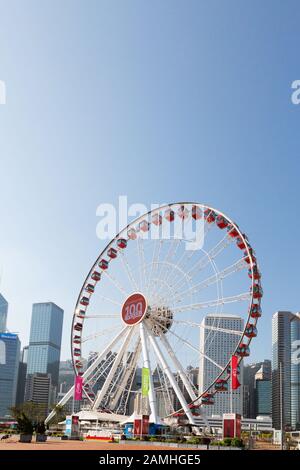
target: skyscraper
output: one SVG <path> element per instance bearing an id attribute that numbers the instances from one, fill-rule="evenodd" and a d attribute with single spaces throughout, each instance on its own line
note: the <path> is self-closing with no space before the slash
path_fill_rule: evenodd
<path id="1" fill-rule="evenodd" d="M 291 424 L 292 428 L 296 430 L 300 430 L 300 348 L 300 314 L 296 314 L 291 321 L 290 325 L 291 331 Z"/>
<path id="2" fill-rule="evenodd" d="M 2 332 L 6 332 L 6 326 L 8 307 L 8 303 L 4 297 L 0 294 L 0 333 Z"/>
<path id="3" fill-rule="evenodd" d="M 281 429 L 281 409 L 282 411 L 282 423 L 285 428 L 292 426 L 294 429 L 296 426 L 297 416 L 299 416 L 299 375 L 299 365 L 295 362 L 293 355 L 297 346 L 296 342 L 300 340 L 300 331 L 299 327 L 300 315 L 285 311 L 279 311 L 274 314 L 272 320 L 272 411 L 273 425 L 275 429 Z"/>
<path id="4" fill-rule="evenodd" d="M 199 390 L 201 394 L 213 381 L 220 372 L 220 368 L 225 367 L 237 345 L 239 337 L 235 332 L 239 332 L 243 330 L 244 321 L 241 317 L 232 315 L 210 314 L 205 317 L 201 323 L 200 336 L 200 349 L 202 353 L 200 358 L 199 375 Z M 230 392 L 220 392 L 215 395 L 215 401 L 214 405 L 206 406 L 205 409 L 206 416 L 219 415 L 230 412 L 242 414 L 243 392 L 243 388 L 241 385 L 237 390 Z M 243 371 L 241 366 L 239 379 L 241 384 Z M 232 411 L 231 408 L 231 394 L 232 392 Z"/>
<path id="5" fill-rule="evenodd" d="M 256 363 L 244 365 L 243 372 L 243 417 L 248 418 L 255 419 L 258 414 L 257 405 L 257 401 L 256 386 L 257 380 L 262 380 L 271 381 L 271 360 L 263 360 L 265 361 Z M 270 384 L 265 386 L 266 387 L 270 386 Z"/>
<path id="6" fill-rule="evenodd" d="M 28 396 L 27 389 L 30 383 L 36 383 L 29 380 L 30 376 L 37 373 L 42 374 L 50 374 L 52 386 L 57 388 L 58 384 L 59 367 L 63 317 L 63 310 L 52 302 L 38 303 L 33 305 L 31 322 L 30 337 L 28 353 L 27 369 L 26 390 L 26 396 Z"/>
<path id="7" fill-rule="evenodd" d="M 18 405 L 24 404 L 25 388 L 27 370 L 28 350 L 28 346 L 25 346 L 22 351 L 19 365 L 18 380 L 17 390 L 16 403 Z"/>
<path id="8" fill-rule="evenodd" d="M 20 342 L 18 337 L 16 334 L 8 333 L 0 333 L 0 416 L 3 417 L 11 414 L 9 408 L 15 405 L 17 388 L 18 372 L 20 353 Z"/>

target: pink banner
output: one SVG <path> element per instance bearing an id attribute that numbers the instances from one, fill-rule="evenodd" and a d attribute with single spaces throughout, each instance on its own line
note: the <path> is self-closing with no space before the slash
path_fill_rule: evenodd
<path id="1" fill-rule="evenodd" d="M 82 394 L 83 382 L 83 378 L 80 376 L 76 376 L 75 381 L 75 391 L 74 398 L 77 402 L 78 401 L 82 400 Z"/>

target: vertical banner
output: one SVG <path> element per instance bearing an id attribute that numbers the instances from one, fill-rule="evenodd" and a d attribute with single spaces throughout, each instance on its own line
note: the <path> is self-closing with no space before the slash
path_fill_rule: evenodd
<path id="1" fill-rule="evenodd" d="M 82 394 L 83 382 L 83 378 L 80 376 L 76 376 L 75 381 L 75 389 L 74 398 L 77 402 L 78 401 L 82 400 Z"/>
<path id="2" fill-rule="evenodd" d="M 231 359 L 231 386 L 232 390 L 237 390 L 240 385 L 238 378 L 238 357 L 234 355 Z"/>
<path id="3" fill-rule="evenodd" d="M 142 395 L 143 397 L 147 397 L 149 392 L 149 383 L 150 379 L 149 368 L 142 367 Z"/>

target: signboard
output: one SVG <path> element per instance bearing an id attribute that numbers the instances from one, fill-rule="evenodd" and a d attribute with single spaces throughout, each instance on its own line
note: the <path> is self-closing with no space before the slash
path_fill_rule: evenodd
<path id="1" fill-rule="evenodd" d="M 234 355 L 231 359 L 231 384 L 232 390 L 237 390 L 240 385 L 238 378 L 238 357 Z"/>
<path id="2" fill-rule="evenodd" d="M 142 395 L 143 397 L 147 397 L 149 392 L 149 388 L 150 374 L 149 368 L 142 367 Z"/>
<path id="3" fill-rule="evenodd" d="M 131 326 L 139 323 L 143 319 L 147 309 L 147 303 L 145 297 L 140 293 L 134 293 L 128 297 L 123 305 L 121 314 L 123 322 Z"/>
<path id="4" fill-rule="evenodd" d="M 140 436 L 142 432 L 142 420 L 140 419 L 135 419 L 134 422 L 134 436 Z"/>
<path id="5" fill-rule="evenodd" d="M 233 413 L 223 414 L 223 438 L 236 438 L 234 437 L 240 438 L 241 436 L 241 416 L 242 415 Z"/>

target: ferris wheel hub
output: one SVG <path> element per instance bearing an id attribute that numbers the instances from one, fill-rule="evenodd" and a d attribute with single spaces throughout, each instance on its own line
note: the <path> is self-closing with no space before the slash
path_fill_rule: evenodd
<path id="1" fill-rule="evenodd" d="M 162 334 L 166 334 L 171 327 L 173 322 L 173 314 L 171 310 L 167 306 L 163 306 L 153 307 L 149 306 L 147 310 L 146 317 L 149 321 L 149 327 L 152 332 L 155 336 L 159 336 Z"/>

